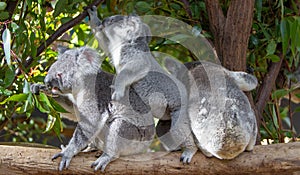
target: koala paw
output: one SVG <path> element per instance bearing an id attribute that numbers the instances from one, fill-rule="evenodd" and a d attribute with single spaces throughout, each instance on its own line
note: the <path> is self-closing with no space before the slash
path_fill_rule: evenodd
<path id="1" fill-rule="evenodd" d="M 111 162 L 113 158 L 107 154 L 105 153 L 103 153 L 91 166 L 92 168 L 95 167 L 94 170 L 96 171 L 100 169 L 103 173 L 107 165 Z"/>
<path id="2" fill-rule="evenodd" d="M 71 160 L 73 156 L 73 155 L 68 154 L 65 147 L 63 145 L 61 146 L 62 150 L 61 152 L 56 154 L 52 157 L 52 162 L 54 159 L 58 159 L 56 158 L 61 157 L 61 161 L 59 165 L 59 171 L 61 171 L 65 168 L 68 168 L 70 164 Z"/>
<path id="3" fill-rule="evenodd" d="M 180 158 L 180 161 L 184 163 L 182 164 L 189 164 L 191 162 L 192 158 L 193 157 L 197 150 L 196 148 L 196 150 L 192 149 L 186 149 L 182 154 Z"/>
<path id="4" fill-rule="evenodd" d="M 41 90 L 45 90 L 46 88 L 46 86 L 41 84 L 31 84 L 30 87 L 30 91 L 36 95 L 40 95 L 39 94 Z"/>
<path id="5" fill-rule="evenodd" d="M 96 16 L 97 18 L 97 7 L 96 6 L 92 6 L 92 8 L 87 10 L 90 17 L 92 16 Z"/>

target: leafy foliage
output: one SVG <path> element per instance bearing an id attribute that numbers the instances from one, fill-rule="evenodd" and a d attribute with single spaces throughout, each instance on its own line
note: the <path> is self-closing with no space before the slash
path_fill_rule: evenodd
<path id="1" fill-rule="evenodd" d="M 93 0 L 57 0 L 53 1 L 45 0 L 25 0 L 21 1 L 12 1 L 0 2 L 0 16 L 2 31 L 0 54 L 2 59 L 0 63 L 0 122 L 0 127 L 13 135 L 14 141 L 27 141 L 34 142 L 32 135 L 53 131 L 59 136 L 62 129 L 62 124 L 58 112 L 65 112 L 52 98 L 42 94 L 38 96 L 28 92 L 29 83 L 42 82 L 50 65 L 55 61 L 57 55 L 55 51 L 58 44 L 73 47 L 82 46 L 88 44 L 96 48 L 95 41 L 87 24 L 88 17 L 65 33 L 43 51 L 39 51 L 39 46 L 45 45 L 47 39 L 55 34 L 59 27 L 76 17 L 87 5 L 91 4 Z M 292 130 L 283 130 L 282 121 L 291 124 L 290 119 L 291 115 L 299 110 L 291 111 L 290 106 L 283 107 L 279 106 L 280 99 L 293 91 L 291 84 L 296 79 L 294 74 L 299 65 L 300 37 L 300 28 L 299 5 L 296 1 L 280 0 L 276 1 L 268 0 L 256 0 L 252 34 L 249 41 L 248 65 L 254 68 L 254 73 L 261 82 L 266 76 L 270 63 L 280 61 L 281 54 L 284 58 L 282 70 L 283 83 L 278 83 L 264 112 L 264 119 L 261 129 L 262 138 L 270 138 L 278 142 L 283 142 L 283 136 L 295 136 Z M 148 0 L 140 1 L 128 1 L 106 0 L 98 9 L 101 18 L 116 14 L 160 15 L 173 17 L 188 23 L 208 39 L 212 39 L 204 1 L 184 1 L 178 0 L 172 1 L 166 0 L 152 1 Z M 154 38 L 150 44 L 151 50 L 164 52 L 172 55 L 183 62 L 191 61 L 195 59 L 193 55 L 182 46 L 175 42 L 160 38 Z M 35 118 L 31 116 L 35 108 L 48 115 L 48 119 Z M 114 72 L 107 60 L 102 66 L 104 70 Z M 11 16 L 7 8 L 9 4 L 15 3 L 16 7 Z M 230 1 L 222 0 L 220 2 L 224 11 L 228 8 Z M 33 61 L 28 67 L 27 63 L 28 58 L 33 58 Z M 253 92 L 254 98 L 257 93 Z M 16 75 L 16 71 L 21 73 Z"/>

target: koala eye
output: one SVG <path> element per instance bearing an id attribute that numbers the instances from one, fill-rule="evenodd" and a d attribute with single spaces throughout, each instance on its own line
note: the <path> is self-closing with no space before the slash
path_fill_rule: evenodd
<path id="1" fill-rule="evenodd" d="M 56 78 L 61 79 L 62 75 L 62 73 L 57 73 L 56 76 Z"/>

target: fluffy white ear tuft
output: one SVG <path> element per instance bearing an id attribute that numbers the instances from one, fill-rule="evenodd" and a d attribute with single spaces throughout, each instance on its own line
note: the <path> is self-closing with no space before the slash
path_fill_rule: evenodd
<path id="1" fill-rule="evenodd" d="M 236 72 L 227 70 L 227 72 L 228 76 L 232 78 L 237 86 L 243 91 L 250 91 L 256 88 L 258 82 L 255 76 L 252 75 L 245 72 Z"/>
<path id="2" fill-rule="evenodd" d="M 100 57 L 99 53 L 95 50 L 91 48 L 87 47 L 84 47 L 80 48 L 80 53 L 81 57 L 85 58 L 89 63 L 94 64 L 99 64 L 100 62 Z"/>
<path id="3" fill-rule="evenodd" d="M 100 61 L 100 56 L 97 51 L 91 48 L 87 47 L 80 47 L 79 50 L 78 54 L 79 54 L 77 59 L 77 63 L 79 67 L 80 70 L 84 72 L 97 72 L 100 67 L 101 59 Z"/>

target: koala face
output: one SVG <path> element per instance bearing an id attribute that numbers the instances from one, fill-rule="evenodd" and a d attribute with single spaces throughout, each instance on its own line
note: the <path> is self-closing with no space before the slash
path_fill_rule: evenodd
<path id="1" fill-rule="evenodd" d="M 52 64 L 44 81 L 47 87 L 50 88 L 53 94 L 61 94 L 72 93 L 72 88 L 75 79 L 75 75 L 84 74 L 97 73 L 99 66 L 100 59 L 97 52 L 91 48 L 85 47 L 73 49 L 60 49 L 59 52 L 58 58 L 56 62 Z"/>
<path id="2" fill-rule="evenodd" d="M 151 33 L 149 27 L 144 23 L 141 20 L 138 16 L 127 16 L 115 15 L 104 19 L 103 23 L 103 31 L 110 41 L 118 42 L 122 43 L 125 42 L 130 42 L 135 40 L 139 38 L 140 40 L 142 37 L 147 44 L 151 39 Z"/>

